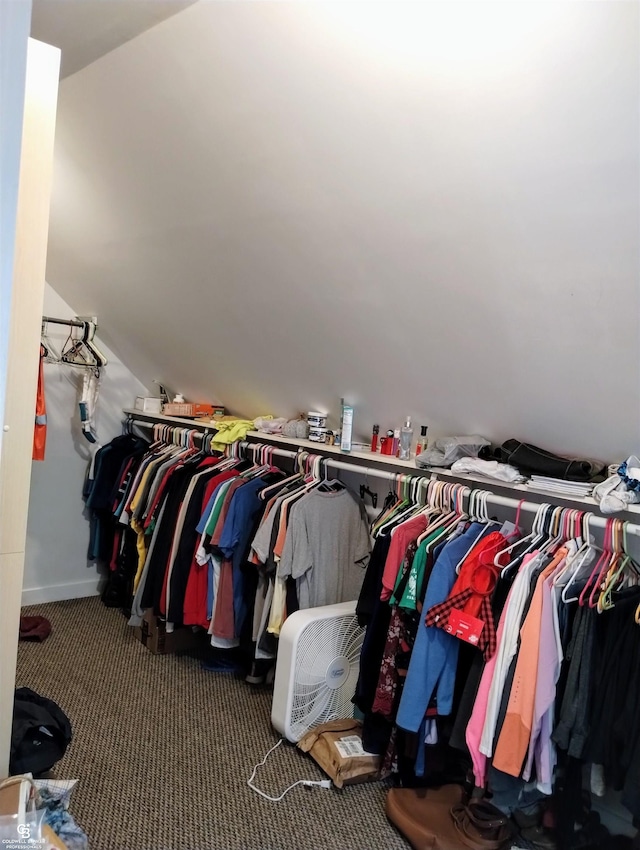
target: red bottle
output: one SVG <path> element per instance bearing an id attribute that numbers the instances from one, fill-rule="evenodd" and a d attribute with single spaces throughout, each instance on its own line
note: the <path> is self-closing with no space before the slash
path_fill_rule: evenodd
<path id="1" fill-rule="evenodd" d="M 379 429 L 379 425 L 375 424 L 373 427 L 372 439 L 371 444 L 371 452 L 373 453 L 377 452 L 378 440 Z"/>

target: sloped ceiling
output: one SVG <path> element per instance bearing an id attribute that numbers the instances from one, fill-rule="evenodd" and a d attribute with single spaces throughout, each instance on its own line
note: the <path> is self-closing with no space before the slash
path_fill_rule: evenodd
<path id="1" fill-rule="evenodd" d="M 60 77 L 64 78 L 80 70 L 102 56 L 191 4 L 196 0 L 33 0 L 31 28 L 32 37 L 61 48 L 62 56 Z"/>
<path id="2" fill-rule="evenodd" d="M 342 395 L 356 404 L 356 432 L 398 426 L 408 412 L 435 435 L 479 432 L 498 441 L 513 435 L 562 451 L 616 459 L 636 448 L 640 411 L 638 199 L 638 7 L 632 3 L 293 3 L 267 2 L 198 3 L 134 39 L 63 82 L 60 97 L 48 280 L 79 311 L 99 315 L 101 337 L 147 386 L 156 377 L 195 400 L 215 399 L 244 414 L 289 414 L 308 409 L 336 411 Z"/>

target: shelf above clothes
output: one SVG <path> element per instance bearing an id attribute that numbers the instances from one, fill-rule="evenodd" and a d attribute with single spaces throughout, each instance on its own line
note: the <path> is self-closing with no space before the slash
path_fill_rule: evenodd
<path id="1" fill-rule="evenodd" d="M 507 504 L 507 499 L 517 502 L 526 500 L 529 505 L 548 503 L 559 506 L 589 511 L 599 518 L 604 517 L 596 500 L 591 497 L 573 497 L 537 490 L 523 484 L 513 484 L 471 474 L 455 474 L 444 468 L 423 469 L 415 465 L 415 459 L 405 460 L 366 451 L 343 452 L 339 447 L 301 439 L 269 434 L 257 431 L 249 431 L 245 443 L 270 445 L 294 452 L 303 451 L 329 459 L 331 467 L 337 470 L 370 475 L 374 477 L 389 477 L 403 474 L 463 484 L 475 489 L 489 490 L 495 494 L 494 502 Z M 155 423 L 184 426 L 203 432 L 215 431 L 215 422 L 182 418 L 144 412 L 133 409 L 125 409 L 124 413 L 133 418 L 151 424 Z M 639 523 L 640 505 L 631 505 L 626 511 L 616 514 L 616 518 L 633 523 Z"/>
<path id="2" fill-rule="evenodd" d="M 213 432 L 218 431 L 214 422 L 188 418 L 184 418 L 153 413 L 146 412 L 136 409 L 124 409 L 123 412 L 128 416 L 134 419 L 138 419 L 146 423 L 153 424 L 164 424 L 178 426 L 186 426 L 195 430 Z"/>
<path id="3" fill-rule="evenodd" d="M 248 441 L 293 447 L 326 457 L 339 458 L 342 463 L 340 468 L 348 469 L 352 465 L 355 471 L 364 466 L 370 469 L 385 469 L 392 473 L 414 475 L 465 484 L 478 488 L 489 489 L 503 495 L 518 499 L 526 499 L 540 503 L 549 502 L 556 505 L 589 510 L 597 516 L 602 516 L 597 501 L 591 497 L 572 497 L 533 488 L 524 484 L 513 484 L 478 475 L 453 473 L 449 469 L 433 467 L 426 469 L 416 466 L 415 459 L 401 460 L 395 457 L 385 456 L 378 453 L 353 451 L 349 453 L 342 452 L 339 446 L 332 446 L 301 439 L 266 434 L 258 431 L 252 431 L 247 434 Z M 637 523 L 640 513 L 640 505 L 630 505 L 627 511 L 616 514 L 617 518 Z"/>

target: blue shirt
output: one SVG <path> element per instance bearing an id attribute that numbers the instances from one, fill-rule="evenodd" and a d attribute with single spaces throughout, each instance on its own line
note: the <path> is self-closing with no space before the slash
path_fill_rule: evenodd
<path id="1" fill-rule="evenodd" d="M 245 559 L 247 547 L 253 531 L 253 521 L 260 508 L 265 503 L 260 500 L 258 493 L 268 485 L 264 479 L 258 478 L 251 480 L 237 489 L 231 499 L 218 546 L 225 557 L 232 560 L 233 578 L 234 630 L 237 637 L 241 634 L 248 611 L 248 606 L 244 591 L 245 577 L 242 565 Z"/>
<path id="2" fill-rule="evenodd" d="M 397 715 L 397 725 L 411 732 L 416 732 L 420 729 L 431 699 L 435 692 L 439 716 L 451 714 L 459 647 L 459 640 L 438 627 L 426 627 L 424 618 L 431 607 L 444 601 L 449 595 L 457 577 L 456 566 L 476 542 L 484 528 L 488 534 L 492 528 L 473 522 L 464 534 L 444 545 L 435 562 L 427 587 L 420 624 L 411 656 L 408 672 Z"/>

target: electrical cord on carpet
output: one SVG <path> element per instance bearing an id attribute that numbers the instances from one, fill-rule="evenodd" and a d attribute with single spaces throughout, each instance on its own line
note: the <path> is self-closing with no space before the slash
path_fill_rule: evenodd
<path id="1" fill-rule="evenodd" d="M 265 799 L 271 802 L 279 802 L 294 788 L 301 785 L 309 787 L 316 786 L 325 789 L 331 789 L 331 780 L 298 780 L 286 789 L 277 797 L 272 796 L 253 785 L 258 768 L 265 765 L 270 754 L 281 745 L 285 739 L 281 738 L 267 753 L 261 762 L 254 767 L 251 776 L 247 782 L 248 786 L 256 793 Z"/>

